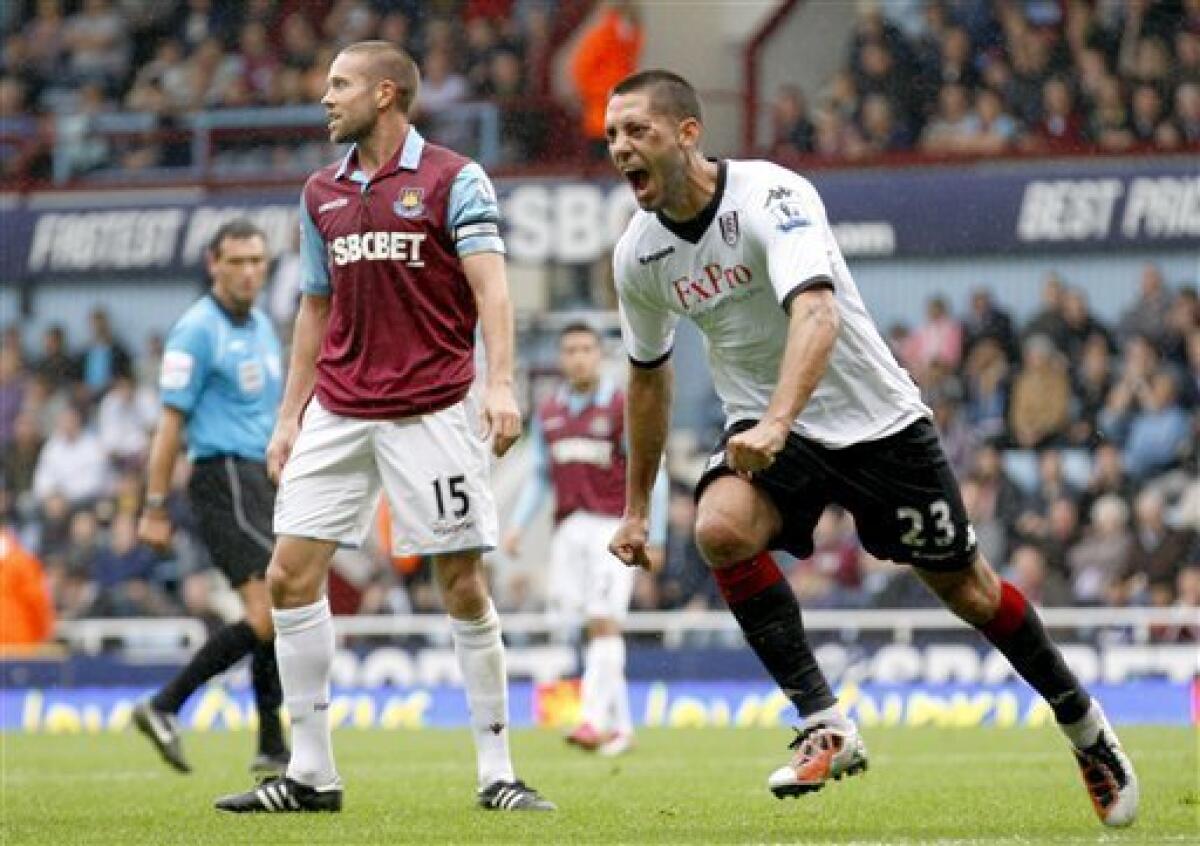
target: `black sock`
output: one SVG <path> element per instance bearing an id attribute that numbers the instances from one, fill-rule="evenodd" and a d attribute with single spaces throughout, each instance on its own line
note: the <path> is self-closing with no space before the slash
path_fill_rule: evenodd
<path id="1" fill-rule="evenodd" d="M 1049 638 L 1035 609 L 1017 588 L 1002 580 L 1000 605 L 992 620 L 978 628 L 1009 661 L 1013 667 L 1050 705 L 1059 723 L 1074 723 L 1086 715 L 1091 701 L 1090 697 L 1065 662 L 1060 651 Z"/>
<path id="2" fill-rule="evenodd" d="M 177 713 L 185 701 L 205 682 L 223 672 L 252 650 L 259 641 L 253 630 L 246 621 L 241 621 L 216 631 L 181 671 L 152 699 L 152 706 L 159 710 Z"/>
<path id="3" fill-rule="evenodd" d="M 801 611 L 793 591 L 769 555 L 763 553 L 753 559 L 713 571 L 719 586 L 748 643 L 777 684 L 803 717 L 836 705 L 836 700 L 811 651 L 802 622 Z"/>
<path id="4" fill-rule="evenodd" d="M 251 674 L 256 705 L 259 719 L 259 751 L 264 754 L 275 755 L 284 753 L 287 748 L 284 738 L 279 711 L 283 698 L 276 659 L 274 640 L 259 643 L 252 653 Z"/>

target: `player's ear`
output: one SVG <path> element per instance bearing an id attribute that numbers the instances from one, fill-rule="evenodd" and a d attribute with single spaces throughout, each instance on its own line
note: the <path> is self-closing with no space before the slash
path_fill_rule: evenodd
<path id="1" fill-rule="evenodd" d="M 381 111 L 385 110 L 395 103 L 399 93 L 396 85 L 394 81 L 385 78 L 377 82 L 375 91 L 377 108 Z"/>
<path id="2" fill-rule="evenodd" d="M 679 143 L 690 151 L 696 149 L 699 145 L 701 130 L 699 121 L 692 117 L 688 117 L 681 121 L 678 128 L 678 137 Z"/>

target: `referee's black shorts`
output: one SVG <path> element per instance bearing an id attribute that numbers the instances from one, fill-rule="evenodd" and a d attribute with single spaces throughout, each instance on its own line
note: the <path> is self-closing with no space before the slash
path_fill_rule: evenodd
<path id="1" fill-rule="evenodd" d="M 273 546 L 272 524 L 276 489 L 268 477 L 264 463 L 233 456 L 221 456 L 196 460 L 187 490 L 200 525 L 200 531 L 214 564 L 227 578 L 236 589 L 253 578 L 260 578 L 265 574 Z"/>
<path id="2" fill-rule="evenodd" d="M 862 546 L 875 557 L 934 571 L 956 571 L 971 565 L 976 553 L 976 539 L 956 481 L 933 424 L 923 417 L 891 436 L 834 450 L 789 432 L 786 445 L 767 470 L 754 474 L 753 483 L 767 494 L 779 510 L 782 520 L 781 533 L 770 542 L 771 549 L 783 549 L 802 559 L 813 555 L 813 530 L 827 505 L 835 502 L 853 515 Z M 730 437 L 753 426 L 755 421 L 738 421 L 724 432 L 696 487 L 697 502 L 712 480 L 733 473 L 726 462 L 725 445 Z"/>

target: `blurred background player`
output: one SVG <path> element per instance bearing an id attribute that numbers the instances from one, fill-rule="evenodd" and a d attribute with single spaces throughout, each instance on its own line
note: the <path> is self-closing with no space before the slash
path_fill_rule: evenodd
<path id="1" fill-rule="evenodd" d="M 375 517 L 381 486 L 391 504 L 399 553 L 432 556 L 466 692 L 476 750 L 479 806 L 501 811 L 552 811 L 556 807 L 514 776 L 508 745 L 507 677 L 500 624 L 482 569 L 481 552 L 497 546 L 497 515 L 491 489 L 487 437 L 499 458 L 520 435 L 520 417 L 513 391 L 513 321 L 495 191 L 481 166 L 443 147 L 426 143 L 409 121 L 420 83 L 414 60 L 389 41 L 364 41 L 343 48 L 330 67 L 323 102 L 332 141 L 354 143 L 345 158 L 314 173 L 304 188 L 301 211 L 303 280 L 285 396 L 267 454 L 271 475 L 281 479 L 274 526 L 279 537 L 268 572 L 282 683 L 292 723 L 293 753 L 285 775 L 217 801 L 216 808 L 235 813 L 341 811 L 343 788 L 333 757 L 328 711 L 335 634 L 326 588 L 331 557 L 339 544 L 360 546 Z M 476 322 L 480 324 L 488 363 L 480 410 L 473 394 Z"/>
<path id="2" fill-rule="evenodd" d="M 800 795 L 867 768 L 866 750 L 856 725 L 842 713 L 808 643 L 796 597 L 767 550 L 780 547 L 803 559 L 813 554 L 813 531 L 826 506 L 835 502 L 853 514 L 864 548 L 879 559 L 908 563 L 950 610 L 980 631 L 1047 702 L 1072 746 L 1096 812 L 1106 826 L 1132 823 L 1139 800 L 1136 776 L 1100 706 L 1090 697 L 1049 638 L 1034 607 L 1014 584 L 1000 579 L 977 549 L 976 537 L 929 411 L 909 375 L 899 366 L 872 322 L 838 246 L 815 188 L 798 174 L 768 162 L 708 160 L 699 149 L 703 130 L 699 100 L 689 82 L 668 71 L 646 71 L 622 81 L 608 103 L 607 130 L 611 157 L 634 191 L 639 207 L 614 251 L 614 269 L 631 372 L 628 395 L 629 473 L 626 514 L 610 546 L 627 564 L 650 567 L 645 553 L 650 492 L 668 431 L 675 327 L 680 317 L 690 318 L 704 334 L 716 390 L 724 405 L 727 426 L 697 485 L 696 541 L 748 643 L 804 719 L 790 762 L 770 775 L 767 786 L 779 797 Z"/>
<path id="3" fill-rule="evenodd" d="M 162 410 L 147 465 L 146 496 L 138 531 L 141 540 L 158 549 L 170 547 L 173 529 L 166 505 L 172 472 L 186 432 L 187 454 L 193 466 L 188 493 L 212 560 L 241 598 L 247 616 L 218 630 L 168 684 L 133 710 L 134 725 L 153 743 L 167 763 L 180 772 L 191 771 L 183 752 L 177 715 L 191 693 L 250 653 L 254 694 L 259 715 L 258 754 L 250 768 L 258 775 L 278 774 L 287 766 L 288 753 L 278 712 L 282 697 L 276 662 L 269 600 L 264 577 L 273 546 L 271 523 L 276 490 L 266 471 L 266 450 L 281 398 L 281 346 L 268 316 L 254 305 L 264 284 L 269 263 L 264 233 L 248 220 L 237 219 L 219 227 L 206 254 L 212 289 L 181 317 L 167 337 L 160 375 Z"/>
<path id="4" fill-rule="evenodd" d="M 586 621 L 587 642 L 581 688 L 581 721 L 566 739 L 575 746 L 611 757 L 631 748 L 633 731 L 625 669 L 626 649 L 621 630 L 632 596 L 636 571 L 621 565 L 607 550 L 607 542 L 618 526 L 625 499 L 626 446 L 623 391 L 602 373 L 603 352 L 600 332 L 584 322 L 567 324 L 559 336 L 559 363 L 564 383 L 538 407 L 529 436 L 534 465 L 516 506 L 502 546 L 509 556 L 518 555 L 523 533 L 553 490 L 555 529 L 550 552 L 548 607 L 556 627 Z M 666 477 L 662 473 L 655 493 L 661 493 L 648 555 L 660 562 L 666 533 Z"/>

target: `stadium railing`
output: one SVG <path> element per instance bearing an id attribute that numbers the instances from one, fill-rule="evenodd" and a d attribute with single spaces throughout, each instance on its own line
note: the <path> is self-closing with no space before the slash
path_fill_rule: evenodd
<path id="1" fill-rule="evenodd" d="M 72 650 L 94 655 L 112 646 L 135 647 L 144 643 L 170 641 L 182 647 L 197 648 L 207 635 L 202 622 L 192 618 L 60 620 L 55 634 Z M 1132 608 L 1048 608 L 1040 610 L 1046 627 L 1054 629 L 1126 630 L 1134 644 L 1150 643 L 1155 630 L 1178 628 L 1200 628 L 1200 607 Z M 817 632 L 890 632 L 893 642 L 909 643 L 916 631 L 962 631 L 966 625 L 944 609 L 896 609 L 828 610 L 805 610 L 805 629 Z M 701 633 L 738 635 L 738 626 L 729 613 L 716 611 L 631 612 L 622 625 L 628 634 L 661 636 L 664 647 L 681 647 L 688 636 Z M 446 639 L 445 616 L 440 614 L 415 614 L 407 615 L 338 615 L 335 625 L 339 638 L 392 638 L 426 636 L 435 641 Z M 502 615 L 503 628 L 508 635 L 552 635 L 562 627 L 541 613 L 511 613 Z"/>

